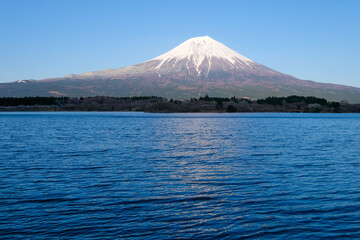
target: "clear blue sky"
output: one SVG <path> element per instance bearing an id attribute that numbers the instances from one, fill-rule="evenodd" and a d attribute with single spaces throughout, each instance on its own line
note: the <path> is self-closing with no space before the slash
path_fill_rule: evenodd
<path id="1" fill-rule="evenodd" d="M 97 0 L 0 0 L 0 83 L 25 79 L 41 79 L 110 68 L 119 68 L 149 60 L 171 49 L 189 38 L 207 35 L 231 48 L 241 54 L 257 62 L 284 73 L 303 79 L 349 85 L 360 87 L 360 0 L 277 0 L 221 0 L 217 1 L 157 0 Z"/>

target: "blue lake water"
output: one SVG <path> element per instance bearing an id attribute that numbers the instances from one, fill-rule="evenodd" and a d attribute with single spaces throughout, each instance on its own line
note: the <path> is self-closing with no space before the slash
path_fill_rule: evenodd
<path id="1" fill-rule="evenodd" d="M 0 113 L 0 239 L 115 239 L 119 238 L 146 239 L 247 239 L 279 239 L 360 238 L 360 114 L 288 114 L 284 113 L 244 114 L 165 114 L 131 113 L 33 113 Z"/>

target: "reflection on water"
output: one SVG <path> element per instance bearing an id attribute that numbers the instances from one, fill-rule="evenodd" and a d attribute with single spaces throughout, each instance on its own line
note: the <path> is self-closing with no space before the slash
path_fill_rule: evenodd
<path id="1" fill-rule="evenodd" d="M 349 238 L 358 236 L 360 186 L 359 175 L 360 170 L 358 146 L 360 142 L 358 134 L 360 116 L 356 114 L 155 114 L 133 113 L 0 113 L 0 126 L 3 132 L 0 136 L 0 209 L 0 236 L 7 238 L 89 238 L 93 239 L 120 238 L 172 239 L 177 238 L 289 238 Z"/>

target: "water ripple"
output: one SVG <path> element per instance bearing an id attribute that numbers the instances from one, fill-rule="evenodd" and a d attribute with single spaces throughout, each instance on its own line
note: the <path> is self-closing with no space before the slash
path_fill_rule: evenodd
<path id="1" fill-rule="evenodd" d="M 0 137 L 0 239 L 7 239 L 232 239 L 341 239 L 358 238 L 360 234 L 360 179 L 359 144 L 360 115 L 354 114 L 155 114 L 133 113 L 0 113 L 0 126 L 3 132 Z"/>

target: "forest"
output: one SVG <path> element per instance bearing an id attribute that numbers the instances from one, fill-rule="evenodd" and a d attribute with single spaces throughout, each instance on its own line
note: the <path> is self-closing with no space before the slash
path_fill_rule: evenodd
<path id="1" fill-rule="evenodd" d="M 21 98 L 9 97 L 0 98 L 0 111 L 131 111 L 154 112 L 166 113 L 177 112 L 308 112 L 331 113 L 356 113 L 360 112 L 360 104 L 351 104 L 346 101 L 337 102 L 329 101 L 323 98 L 319 98 L 312 96 L 306 96 L 270 97 L 254 100 L 246 98 L 228 97 L 212 97 L 205 95 L 204 97 L 192 98 L 189 100 L 177 100 L 154 96 L 118 97 L 99 96 L 95 97 L 25 97 Z"/>

